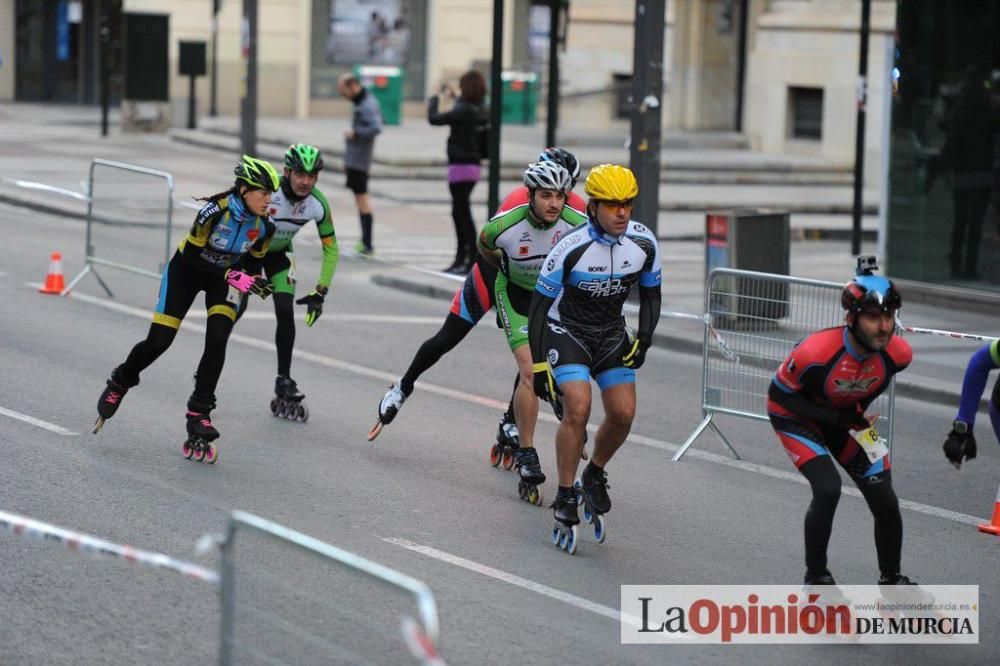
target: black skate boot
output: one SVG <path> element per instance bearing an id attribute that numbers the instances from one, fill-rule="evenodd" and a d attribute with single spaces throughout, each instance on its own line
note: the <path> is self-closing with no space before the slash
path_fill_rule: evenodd
<path id="1" fill-rule="evenodd" d="M 515 452 L 520 448 L 519 431 L 510 412 L 506 412 L 499 421 L 496 437 L 496 443 L 491 447 L 490 460 L 492 466 L 497 467 L 502 465 L 504 469 L 509 470 L 513 469 Z"/>
<path id="2" fill-rule="evenodd" d="M 584 521 L 588 524 L 593 524 L 595 538 L 598 543 L 603 543 L 607 535 L 605 514 L 611 509 L 611 502 L 607 492 L 607 483 L 606 474 L 603 469 L 599 469 L 591 462 L 585 468 L 580 478 L 575 482 L 574 487 L 578 494 L 577 499 L 583 506 L 583 513 Z"/>
<path id="3" fill-rule="evenodd" d="M 518 448 L 514 456 L 514 463 L 519 475 L 518 490 L 520 498 L 537 506 L 542 506 L 543 499 L 541 490 L 538 486 L 547 479 L 542 471 L 536 450 L 532 447 L 527 448 Z"/>
<path id="4" fill-rule="evenodd" d="M 837 585 L 833 576 L 827 569 L 820 572 L 807 572 L 804 577 L 803 590 L 804 595 L 818 595 L 818 603 L 837 606 L 844 605 L 850 606 L 851 602 Z"/>
<path id="5" fill-rule="evenodd" d="M 138 384 L 138 379 L 127 376 L 120 366 L 113 370 L 99 399 L 97 410 L 99 415 L 92 432 L 96 434 L 103 426 L 106 420 L 114 416 L 128 390 Z"/>
<path id="6" fill-rule="evenodd" d="M 270 403 L 272 414 L 277 417 L 304 422 L 308 419 L 309 411 L 303 400 L 305 395 L 298 390 L 296 382 L 288 376 L 278 375 L 275 381 L 275 396 Z"/>
<path id="7" fill-rule="evenodd" d="M 182 453 L 185 458 L 199 462 L 204 461 L 213 465 L 218 459 L 218 448 L 212 443 L 219 438 L 220 434 L 211 422 L 210 413 L 215 407 L 215 399 L 213 395 L 205 401 L 192 395 L 188 402 L 188 409 L 186 413 L 186 425 L 188 436 L 182 446 Z"/>
<path id="8" fill-rule="evenodd" d="M 881 574 L 878 583 L 882 596 L 888 602 L 905 608 L 897 614 L 904 617 L 930 617 L 934 615 L 934 611 L 928 610 L 921 610 L 911 611 L 904 607 L 909 606 L 918 607 L 933 604 L 935 600 L 932 595 L 906 576 L 898 573 L 890 575 Z"/>
<path id="9" fill-rule="evenodd" d="M 554 512 L 555 524 L 552 530 L 551 539 L 553 544 L 572 555 L 576 553 L 577 541 L 577 526 L 579 522 L 577 497 L 573 489 L 560 487 L 554 502 L 550 505 Z"/>
<path id="10" fill-rule="evenodd" d="M 611 507 L 611 501 L 607 492 L 608 485 L 606 472 L 602 469 L 598 469 L 591 461 L 585 468 L 577 484 L 577 488 L 585 505 L 585 513 L 590 512 L 597 515 L 608 513 Z"/>

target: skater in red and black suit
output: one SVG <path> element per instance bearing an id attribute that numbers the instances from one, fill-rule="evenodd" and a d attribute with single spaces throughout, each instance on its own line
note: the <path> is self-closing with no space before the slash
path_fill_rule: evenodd
<path id="1" fill-rule="evenodd" d="M 867 503 L 875 522 L 875 544 L 881 577 L 878 584 L 911 584 L 908 578 L 900 574 L 902 523 L 897 496 L 892 487 L 889 455 L 872 460 L 850 431 L 866 431 L 877 417 L 864 412 L 889 385 L 893 375 L 907 368 L 913 353 L 907 341 L 895 336 L 895 313 L 901 306 L 901 296 L 889 278 L 872 274 L 874 260 L 863 268 L 859 259 L 859 275 L 844 287 L 841 301 L 846 312 L 845 325 L 818 331 L 799 343 L 780 366 L 769 388 L 768 409 L 770 420 L 789 457 L 810 484 L 813 496 L 805 515 L 806 585 L 834 585 L 834 580 L 827 567 L 827 548 L 841 491 L 841 479 L 833 463 L 834 458 L 854 481 Z"/>

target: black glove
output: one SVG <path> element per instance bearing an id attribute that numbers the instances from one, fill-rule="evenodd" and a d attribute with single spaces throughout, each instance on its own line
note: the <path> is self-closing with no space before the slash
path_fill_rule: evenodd
<path id="1" fill-rule="evenodd" d="M 547 362 L 544 361 L 539 363 L 535 363 L 533 367 L 534 371 L 533 386 L 535 394 L 541 399 L 550 403 L 556 401 L 561 393 L 555 381 Z"/>
<path id="2" fill-rule="evenodd" d="M 963 458 L 970 460 L 976 458 L 976 442 L 973 434 L 971 431 L 961 434 L 952 429 L 947 438 L 943 446 L 943 450 L 947 459 L 954 465 L 956 469 L 960 469 L 962 464 Z"/>
<path id="3" fill-rule="evenodd" d="M 263 299 L 267 299 L 273 292 L 274 288 L 273 284 L 265 277 L 261 275 L 253 275 L 253 282 L 250 286 L 249 291 Z"/>
<path id="4" fill-rule="evenodd" d="M 631 346 L 622 357 L 622 362 L 625 367 L 637 370 L 643 365 L 645 358 L 646 352 L 651 345 L 651 340 L 648 335 L 639 334 L 633 342 Z"/>
<path id="5" fill-rule="evenodd" d="M 850 430 L 861 431 L 868 429 L 871 425 L 865 415 L 855 407 L 843 409 L 838 411 L 837 425 Z"/>
<path id="6" fill-rule="evenodd" d="M 325 295 L 315 290 L 305 296 L 295 301 L 298 305 L 307 305 L 307 311 L 305 319 L 306 325 L 310 327 L 321 317 Z"/>

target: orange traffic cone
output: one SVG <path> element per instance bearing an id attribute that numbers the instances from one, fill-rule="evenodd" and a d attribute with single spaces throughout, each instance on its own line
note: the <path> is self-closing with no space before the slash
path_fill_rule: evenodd
<path id="1" fill-rule="evenodd" d="M 61 252 L 55 251 L 51 254 L 50 263 L 44 285 L 38 290 L 42 293 L 49 294 L 61 294 L 64 288 L 64 278 L 62 270 Z"/>
<path id="2" fill-rule="evenodd" d="M 1000 489 L 998 489 L 998 493 L 996 499 L 992 516 L 990 523 L 985 523 L 978 525 L 978 528 L 981 532 L 988 533 L 1000 536 Z"/>

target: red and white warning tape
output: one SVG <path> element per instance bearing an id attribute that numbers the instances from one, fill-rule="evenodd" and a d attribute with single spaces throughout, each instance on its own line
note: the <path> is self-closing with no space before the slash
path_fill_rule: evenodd
<path id="1" fill-rule="evenodd" d="M 905 326 L 898 318 L 896 321 L 898 327 L 902 330 L 911 333 L 931 335 L 935 336 L 984 342 L 993 342 L 999 338 L 994 337 L 935 329 Z"/>
<path id="2" fill-rule="evenodd" d="M 101 558 L 120 559 L 132 564 L 153 568 L 173 571 L 188 577 L 218 585 L 221 581 L 218 573 L 195 564 L 176 559 L 163 554 L 137 549 L 127 545 L 120 545 L 87 535 L 78 533 L 10 513 L 0 511 L 0 531 L 49 544 L 61 545 L 69 550 L 83 554 Z"/>

